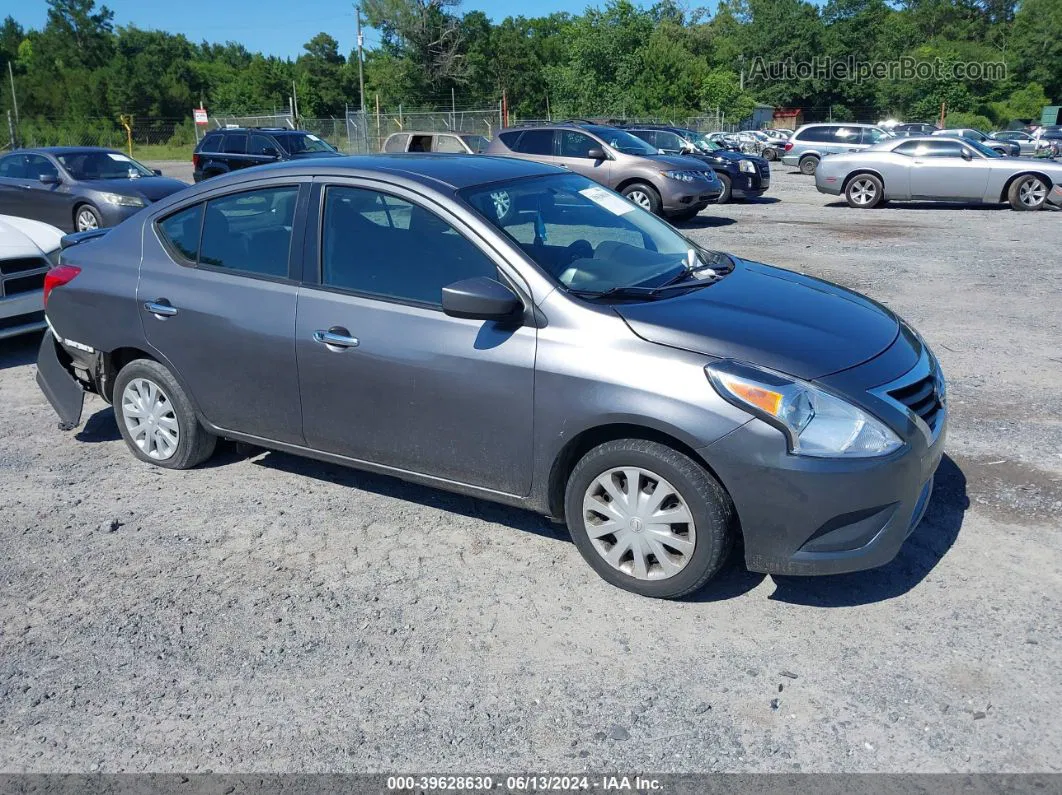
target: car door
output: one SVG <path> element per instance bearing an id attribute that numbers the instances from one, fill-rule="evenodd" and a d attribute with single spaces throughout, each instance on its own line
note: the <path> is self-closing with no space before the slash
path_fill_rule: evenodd
<path id="1" fill-rule="evenodd" d="M 76 198 L 75 188 L 71 176 L 62 173 L 57 164 L 50 158 L 41 154 L 29 153 L 25 159 L 25 178 L 22 183 L 24 198 L 22 203 L 24 210 L 18 214 L 56 226 L 62 229 L 71 229 L 73 222 L 73 209 Z M 42 183 L 42 177 L 50 181 Z"/>
<path id="2" fill-rule="evenodd" d="M 230 169 L 234 171 L 256 164 L 254 158 L 248 155 L 249 136 L 245 133 L 226 133 L 223 145 L 223 159 Z"/>
<path id="3" fill-rule="evenodd" d="M 835 128 L 830 140 L 826 141 L 826 154 L 838 154 L 856 151 L 864 148 L 861 144 L 861 128 L 850 126 L 840 126 Z"/>
<path id="4" fill-rule="evenodd" d="M 20 216 L 25 190 L 23 186 L 25 175 L 25 153 L 15 152 L 0 158 L 0 215 L 9 215 Z"/>
<path id="5" fill-rule="evenodd" d="M 298 286 L 290 274 L 302 251 L 291 241 L 300 239 L 306 197 L 299 192 L 309 188 L 309 180 L 290 179 L 211 194 L 206 200 L 180 209 L 146 227 L 137 297 L 146 339 L 178 375 L 208 421 L 215 427 L 273 441 L 302 444 L 301 421 L 295 351 L 295 316 Z"/>
<path id="6" fill-rule="evenodd" d="M 441 311 L 441 288 L 457 280 L 479 276 L 515 281 L 499 258 L 454 217 L 403 189 L 378 189 L 378 184 L 336 179 L 317 186 L 311 205 L 321 208 L 320 234 L 306 260 L 317 264 L 300 291 L 295 331 L 305 437 L 309 447 L 354 459 L 511 494 L 524 495 L 530 490 L 536 330 L 528 326 L 449 317 Z"/>
<path id="7" fill-rule="evenodd" d="M 552 164 L 556 162 L 554 154 L 554 130 L 549 128 L 530 128 L 522 131 L 513 131 L 501 134 L 501 138 L 510 148 L 509 156 Z"/>
<path id="8" fill-rule="evenodd" d="M 990 171 L 988 161 L 956 139 L 942 138 L 938 141 L 930 141 L 919 145 L 914 152 L 910 170 L 911 198 L 954 200 L 981 200 L 986 190 Z M 971 156 L 969 160 L 963 157 L 964 152 Z"/>
<path id="9" fill-rule="evenodd" d="M 595 148 L 604 152 L 604 146 L 600 143 L 584 133 L 576 130 L 558 129 L 554 138 L 555 146 L 555 163 L 606 186 L 610 185 L 611 162 L 607 155 L 599 159 L 590 158 L 589 152 Z"/>

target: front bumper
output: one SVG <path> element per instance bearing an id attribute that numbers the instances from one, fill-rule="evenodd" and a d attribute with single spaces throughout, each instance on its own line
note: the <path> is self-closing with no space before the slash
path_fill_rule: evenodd
<path id="1" fill-rule="evenodd" d="M 46 327 L 43 310 L 43 295 L 41 291 L 36 290 L 31 292 L 19 293 L 8 297 L 0 298 L 0 339 L 3 339 L 41 330 Z"/>
<path id="2" fill-rule="evenodd" d="M 1062 184 L 1055 184 L 1049 194 L 1048 193 L 1047 201 L 1057 206 L 1062 206 Z"/>
<path id="3" fill-rule="evenodd" d="M 824 575 L 858 571 L 885 565 L 895 557 L 926 511 L 932 493 L 933 477 L 943 455 L 948 412 L 943 408 L 931 434 L 906 417 L 898 407 L 892 415 L 872 394 L 861 402 L 901 433 L 906 445 L 892 455 L 877 459 L 819 459 L 788 454 L 782 432 L 757 418 L 699 452 L 715 471 L 734 501 L 744 539 L 746 563 L 749 570 L 782 575 Z M 879 363 L 863 374 L 884 384 Z M 831 380 L 834 387 L 857 378 L 850 373 Z"/>
<path id="4" fill-rule="evenodd" d="M 116 205 L 100 201 L 95 204 L 100 213 L 103 227 L 114 227 L 151 204 L 150 203 L 137 207 L 132 207 L 120 205 Z"/>
<path id="5" fill-rule="evenodd" d="M 706 181 L 690 183 L 682 183 L 676 180 L 667 180 L 661 192 L 661 198 L 662 210 L 666 213 L 676 213 L 691 210 L 697 207 L 702 208 L 709 203 L 717 200 L 722 192 L 722 184 L 716 180 L 710 182 Z"/>

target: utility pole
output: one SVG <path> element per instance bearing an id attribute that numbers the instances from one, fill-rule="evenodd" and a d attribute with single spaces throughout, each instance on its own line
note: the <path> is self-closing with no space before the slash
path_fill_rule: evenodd
<path id="1" fill-rule="evenodd" d="M 740 66 L 739 85 L 739 89 L 742 93 L 744 90 L 744 64 L 745 58 L 744 54 L 740 54 Z"/>
<path id="2" fill-rule="evenodd" d="M 9 75 L 11 87 L 13 108 L 16 128 L 18 126 L 19 118 L 16 92 L 13 74 L 12 61 L 9 59 L 8 64 Z"/>
<path id="3" fill-rule="evenodd" d="M 363 35 L 361 26 L 360 9 L 360 4 L 356 4 L 357 38 L 358 61 L 359 83 L 360 109 L 362 117 L 362 123 L 364 124 L 365 109 L 364 88 L 363 63 Z"/>
<path id="4" fill-rule="evenodd" d="M 452 107 L 451 124 L 451 128 L 456 130 L 456 108 L 455 91 L 452 86 L 451 91 Z"/>

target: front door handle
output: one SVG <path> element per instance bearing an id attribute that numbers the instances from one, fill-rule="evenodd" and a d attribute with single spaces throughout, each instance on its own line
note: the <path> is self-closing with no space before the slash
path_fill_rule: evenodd
<path id="1" fill-rule="evenodd" d="M 178 310 L 174 307 L 165 299 L 158 299 L 153 302 L 148 302 L 144 303 L 145 309 L 160 319 L 174 316 L 178 314 Z"/>
<path id="2" fill-rule="evenodd" d="M 334 326 L 326 330 L 316 330 L 313 334 L 314 341 L 325 345 L 332 350 L 343 350 L 359 346 L 359 340 L 351 335 L 349 331 L 342 327 Z"/>

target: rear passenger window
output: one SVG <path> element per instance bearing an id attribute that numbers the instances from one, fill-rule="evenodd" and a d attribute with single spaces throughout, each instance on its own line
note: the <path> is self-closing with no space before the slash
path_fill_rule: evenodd
<path id="1" fill-rule="evenodd" d="M 450 135 L 440 135 L 436 137 L 435 148 L 435 152 L 446 153 L 465 153 L 465 149 L 461 142 L 456 136 Z"/>
<path id="2" fill-rule="evenodd" d="M 830 126 L 819 126 L 807 129 L 798 136 L 798 140 L 809 142 L 831 142 L 835 141 L 835 133 L 838 128 Z"/>
<path id="3" fill-rule="evenodd" d="M 552 155 L 553 141 L 553 130 L 528 130 L 522 133 L 514 149 L 520 153 L 540 155 Z"/>
<path id="4" fill-rule="evenodd" d="M 384 151 L 390 153 L 397 153 L 404 152 L 409 138 L 408 134 L 403 133 L 390 136 L 386 141 L 384 147 Z"/>
<path id="5" fill-rule="evenodd" d="M 322 284 L 398 301 L 440 306 L 442 288 L 456 281 L 477 276 L 499 277 L 494 263 L 479 249 L 434 212 L 396 197 L 361 188 L 329 187 L 326 192 L 322 246 Z"/>
<path id="6" fill-rule="evenodd" d="M 219 134 L 210 134 L 203 139 L 199 147 L 199 152 L 215 153 L 221 151 L 222 146 L 223 136 Z"/>
<path id="7" fill-rule="evenodd" d="M 168 217 L 158 223 L 158 227 L 160 234 L 175 254 L 191 263 L 195 263 L 198 258 L 199 240 L 202 222 L 203 204 L 198 204 Z"/>
<path id="8" fill-rule="evenodd" d="M 245 154 L 247 150 L 247 142 L 248 136 L 245 134 L 230 135 L 225 135 L 224 153 L 235 154 Z"/>
<path id="9" fill-rule="evenodd" d="M 206 204 L 199 255 L 199 264 L 221 269 L 265 276 L 287 278 L 289 271 L 288 264 L 294 214 L 298 191 L 298 187 L 278 187 L 239 193 L 212 200 Z"/>

